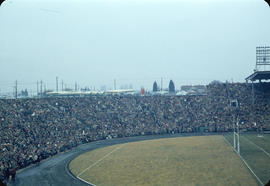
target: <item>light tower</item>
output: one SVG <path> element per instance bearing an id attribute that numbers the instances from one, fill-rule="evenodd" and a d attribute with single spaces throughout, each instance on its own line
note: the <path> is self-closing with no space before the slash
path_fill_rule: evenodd
<path id="1" fill-rule="evenodd" d="M 260 47 L 256 47 L 256 62 L 255 71 L 265 71 L 270 70 L 269 68 L 270 66 L 270 46 L 258 46 Z"/>

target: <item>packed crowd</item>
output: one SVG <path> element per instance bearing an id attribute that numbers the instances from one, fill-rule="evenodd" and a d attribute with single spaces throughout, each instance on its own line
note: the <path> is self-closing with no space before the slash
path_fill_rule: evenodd
<path id="1" fill-rule="evenodd" d="M 32 164 L 81 144 L 97 140 L 139 135 L 193 132 L 224 132 L 233 130 L 233 118 L 239 118 L 240 127 L 242 131 L 255 130 L 259 128 L 266 130 L 270 130 L 270 101 L 269 97 L 263 94 L 256 93 L 255 102 L 253 107 L 252 102 L 251 85 L 238 83 L 232 84 L 226 83 L 222 84 L 218 83 L 216 84 L 211 84 L 207 86 L 207 95 L 199 96 L 165 96 L 157 95 L 153 96 L 111 95 L 103 95 L 84 97 L 64 97 L 33 99 L 4 99 L 0 100 L 0 127 L 1 131 L 0 140 L 1 144 L 0 153 L 0 179 L 4 180 L 16 170 L 20 169 Z M 232 108 L 230 104 L 232 99 L 237 99 L 239 103 L 239 108 Z"/>

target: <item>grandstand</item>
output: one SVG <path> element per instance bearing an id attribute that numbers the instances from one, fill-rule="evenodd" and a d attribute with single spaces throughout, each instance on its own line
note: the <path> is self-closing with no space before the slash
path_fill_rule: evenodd
<path id="1" fill-rule="evenodd" d="M 38 162 L 49 157 L 72 148 L 81 144 L 103 139 L 124 137 L 142 135 L 148 135 L 176 133 L 229 132 L 233 130 L 230 103 L 231 98 L 239 100 L 239 110 L 240 132 L 260 130 L 270 131 L 270 123 L 269 119 L 270 109 L 270 104 L 267 97 L 256 94 L 255 110 L 254 114 L 250 105 L 252 98 L 250 93 L 252 89 L 251 84 L 241 83 L 222 83 L 220 84 L 212 84 L 207 86 L 207 95 L 191 96 L 168 96 L 156 95 L 147 97 L 135 95 L 108 95 L 85 97 L 57 97 L 37 99 L 0 99 L 1 144 L 1 180 L 5 179 L 4 173 L 7 169 L 16 168 L 17 170 Z M 255 113 L 256 119 L 256 126 L 252 121 Z M 268 86 L 267 82 L 263 83 Z"/>

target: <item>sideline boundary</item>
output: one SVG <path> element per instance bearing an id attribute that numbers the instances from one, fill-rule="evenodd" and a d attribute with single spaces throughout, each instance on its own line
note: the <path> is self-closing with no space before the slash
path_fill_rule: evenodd
<path id="1" fill-rule="evenodd" d="M 85 180 L 79 177 L 86 172 L 86 171 L 90 169 L 96 165 L 100 162 L 104 160 L 105 158 L 109 156 L 114 152 L 120 149 L 125 145 L 123 144 L 122 144 L 118 147 L 117 147 L 105 155 L 94 163 L 92 164 L 77 175 L 76 177 L 80 180 L 86 183 L 91 185 L 96 186 L 96 185 Z"/>
<path id="2" fill-rule="evenodd" d="M 69 163 L 74 159 L 71 160 L 66 164 L 65 169 L 66 171 L 69 175 L 70 176 L 74 179 L 77 179 L 87 184 L 93 186 L 97 186 L 92 183 L 86 181 L 76 176 L 71 172 L 69 168 L 68 169 Z"/>
<path id="3" fill-rule="evenodd" d="M 77 176 L 76 176 L 80 181 L 81 179 L 81 181 L 93 186 L 97 186 L 96 185 L 85 180 Z"/>
<path id="4" fill-rule="evenodd" d="M 243 136 L 242 136 L 244 139 L 258 148 L 262 151 L 270 158 L 270 154 L 261 147 L 256 144 L 255 143 L 251 141 L 247 138 Z"/>
<path id="5" fill-rule="evenodd" d="M 223 136 L 225 141 L 226 141 L 229 146 L 231 146 L 234 151 L 240 158 L 244 163 L 249 170 L 252 174 L 257 180 L 261 186 L 265 186 L 264 185 L 263 183 L 260 179 L 254 172 L 248 164 L 240 154 L 238 154 L 238 153 L 233 147 L 230 143 L 225 137 L 226 136 Z"/>

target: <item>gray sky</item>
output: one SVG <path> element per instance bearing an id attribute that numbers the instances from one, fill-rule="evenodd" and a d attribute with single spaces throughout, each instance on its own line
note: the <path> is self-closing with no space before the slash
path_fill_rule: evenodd
<path id="1" fill-rule="evenodd" d="M 177 90 L 181 85 L 192 84 L 205 84 L 215 80 L 243 81 L 253 70 L 255 66 L 255 47 L 262 45 L 270 45 L 270 7 L 262 0 L 211 0 L 146 0 L 61 0 L 6 0 L 0 8 L 0 63 L 1 67 L 0 80 L 0 93 L 11 89 L 17 79 L 21 88 L 26 87 L 32 91 L 36 91 L 36 81 L 43 80 L 46 84 L 47 89 L 55 89 L 55 76 L 73 88 L 76 81 L 81 86 L 95 86 L 97 90 L 104 84 L 108 89 L 113 87 L 113 80 L 116 79 L 118 89 L 121 85 L 132 84 L 134 89 L 138 89 L 143 86 L 151 90 L 154 79 L 160 84 L 160 77 L 164 78 L 163 87 L 167 87 L 170 79 L 174 80 Z"/>

